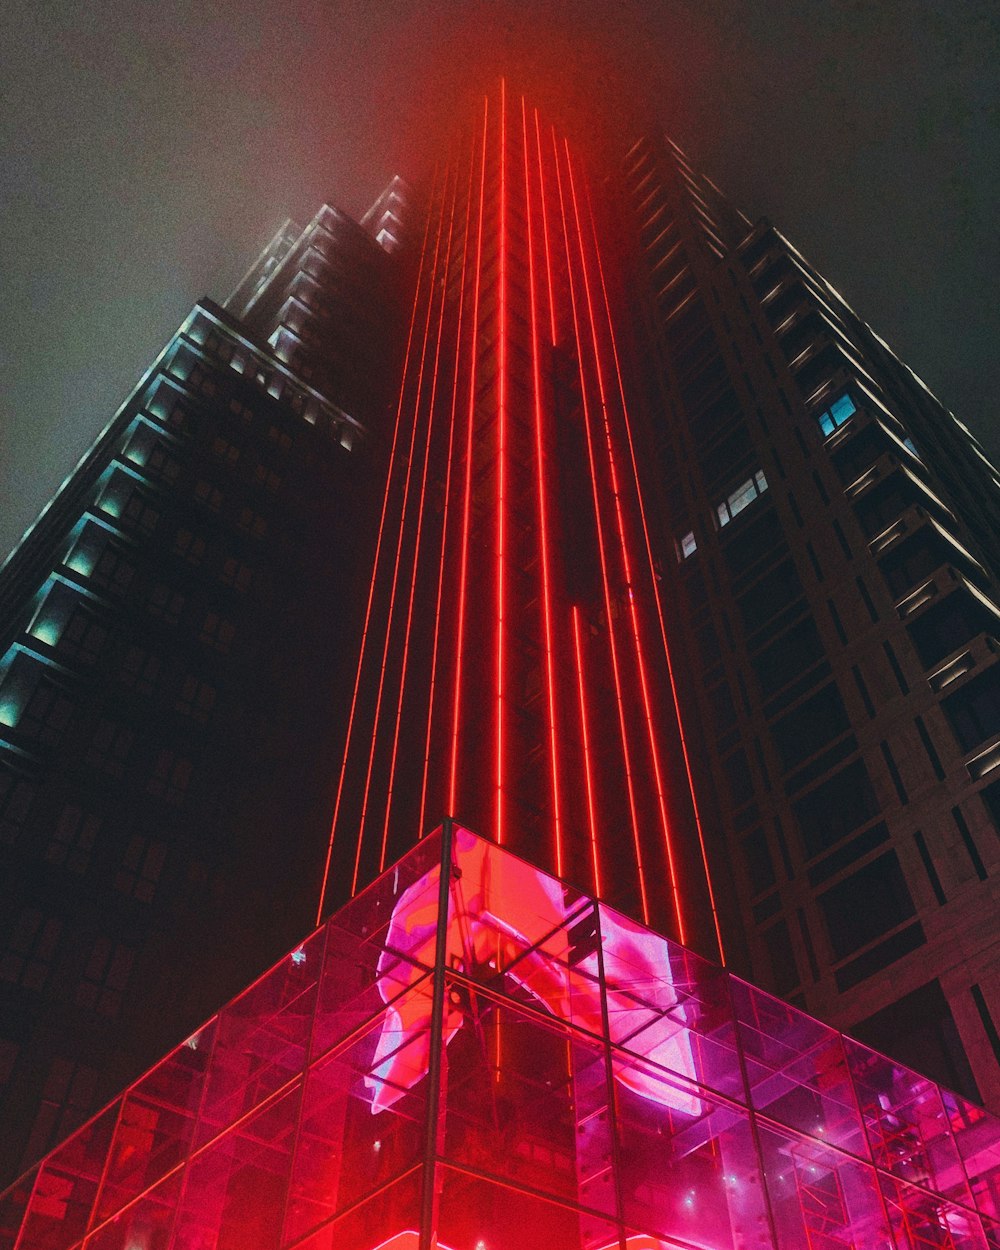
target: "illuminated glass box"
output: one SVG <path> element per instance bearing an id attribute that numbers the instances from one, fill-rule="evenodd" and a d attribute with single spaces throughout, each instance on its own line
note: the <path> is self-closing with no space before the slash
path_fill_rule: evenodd
<path id="1" fill-rule="evenodd" d="M 424 841 L 0 1198 L 0 1250 L 279 1250 L 624 1250 L 792 1248 L 1000 1249 L 1000 1121 L 459 827 L 448 824 Z"/>

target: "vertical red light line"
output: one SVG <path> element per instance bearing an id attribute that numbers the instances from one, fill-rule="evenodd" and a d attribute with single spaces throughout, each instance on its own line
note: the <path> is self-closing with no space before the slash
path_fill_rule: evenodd
<path id="1" fill-rule="evenodd" d="M 543 162 L 541 132 L 538 110 L 534 109 L 536 145 L 539 173 L 540 197 L 542 221 L 542 231 L 546 266 L 547 288 L 549 296 L 549 311 L 551 342 L 554 347 L 557 340 L 557 334 L 553 280 L 552 275 L 548 220 L 545 193 L 544 166 Z"/>
<path id="2" fill-rule="evenodd" d="M 538 321 L 534 258 L 534 239 L 528 147 L 528 135 L 526 103 L 521 97 L 527 236 L 529 290 L 531 312 L 532 372 L 534 400 L 535 449 L 542 583 L 543 622 L 544 632 L 555 852 L 557 876 L 564 876 L 564 859 L 555 690 L 555 673 L 549 564 L 548 513 L 544 468 L 542 389 L 539 364 Z"/>
<path id="3" fill-rule="evenodd" d="M 471 493 L 473 466 L 472 462 L 475 406 L 476 365 L 477 361 L 479 305 L 488 131 L 488 97 L 484 101 L 483 128 L 483 144 L 480 183 L 471 340 L 470 374 L 466 452 L 466 476 L 463 506 L 463 521 L 456 634 L 456 661 L 452 727 L 452 743 L 449 785 L 448 815 L 457 815 L 457 784 L 459 761 L 459 745 L 463 670 L 462 661 L 465 627 Z"/>
<path id="4" fill-rule="evenodd" d="M 567 170 L 580 257 L 581 270 L 590 326 L 605 435 L 605 440 L 614 504 L 615 525 L 619 542 L 628 598 L 628 612 L 639 677 L 639 681 L 656 792 L 674 912 L 678 928 L 678 937 L 682 944 L 687 940 L 686 929 L 677 877 L 675 855 L 667 812 L 665 790 L 659 757 L 659 748 L 653 719 L 652 706 L 640 632 L 615 458 L 609 420 L 607 399 L 584 241 L 569 144 L 564 142 Z"/>
<path id="5" fill-rule="evenodd" d="M 600 869 L 592 774 L 590 755 L 590 739 L 586 704 L 583 665 L 579 626 L 579 612 L 574 604 L 571 610 L 579 704 L 585 780 L 589 827 L 589 835 L 593 868 L 595 894 L 600 899 L 603 893 Z"/>
<path id="6" fill-rule="evenodd" d="M 391 586 L 375 705 L 371 743 L 364 785 L 351 893 L 357 891 L 366 818 L 374 768 L 385 682 L 401 563 L 402 549 L 406 532 L 410 490 L 413 473 L 413 464 L 419 420 L 428 342 L 433 308 L 434 283 L 432 277 L 427 294 L 427 312 L 424 325 L 417 385 L 412 407 L 413 417 L 410 441 L 406 459 L 407 467 Z M 436 272 L 444 221 L 444 191 L 442 197 L 431 269 L 432 275 Z M 433 215 L 433 195 L 429 214 Z M 405 388 L 405 375 L 402 384 Z M 447 185 L 447 174 L 444 181 Z"/>
<path id="7" fill-rule="evenodd" d="M 648 924 L 650 919 L 649 901 L 639 833 L 633 769 L 625 711 L 604 539 L 604 523 L 602 518 L 591 427 L 590 406 L 583 363 L 581 337 L 567 215 L 557 140 L 553 129 L 551 136 L 555 162 L 573 319 L 581 386 L 581 397 L 599 553 L 607 626 L 626 779 L 626 784 L 637 872 L 644 922 Z"/>
<path id="8" fill-rule="evenodd" d="M 689 749 L 684 727 L 674 669 L 657 582 L 656 571 L 630 421 L 603 264 L 597 242 L 597 233 L 589 187 L 585 187 L 588 214 L 611 344 L 633 479 L 637 498 L 652 597 L 655 605 L 686 777 L 690 796 L 720 961 L 725 965 L 726 961 L 718 909 L 709 866 L 704 828 L 695 789 Z"/>
<path id="9" fill-rule="evenodd" d="M 469 251 L 469 235 L 472 217 L 472 202 L 475 167 L 475 152 L 473 144 L 470 160 L 460 272 L 462 276 L 459 286 L 451 392 L 448 442 L 441 535 L 441 553 L 437 580 L 431 666 L 425 732 L 425 744 L 417 836 L 423 838 L 430 764 L 433 715 L 437 685 L 441 615 L 452 493 L 454 447 L 458 408 L 458 384 L 460 368 L 465 291 L 464 277 Z"/>
<path id="10" fill-rule="evenodd" d="M 506 352 L 506 267 L 507 263 L 506 164 L 506 82 L 501 78 L 500 114 L 499 263 L 498 356 L 497 483 L 496 518 L 497 535 L 496 566 L 496 600 L 497 622 L 496 657 L 496 840 L 499 846 L 504 842 L 505 697 L 505 623 L 506 493 L 507 483 L 506 446 L 507 367 Z"/>
<path id="11" fill-rule="evenodd" d="M 386 792 L 385 809 L 380 851 L 379 872 L 384 871 L 405 690 L 412 629 L 413 613 L 422 546 L 425 501 L 431 446 L 434 434 L 435 414 L 446 298 L 454 224 L 455 206 L 458 194 L 458 172 L 456 168 L 455 183 L 452 193 L 443 269 L 440 279 L 441 290 L 428 409 L 428 419 L 417 511 L 417 526 L 406 613 L 403 650 L 389 772 Z M 446 175 L 441 213 L 443 221 L 448 199 L 448 180 Z M 434 274 L 436 280 L 431 287 L 431 313 L 433 308 L 433 294 L 438 285 L 436 264 Z"/>
<path id="12" fill-rule="evenodd" d="M 352 695 L 345 741 L 319 895 L 316 924 L 321 923 L 332 858 L 333 846 L 342 798 L 353 732 L 358 696 L 366 653 L 371 614 L 377 581 L 385 525 L 392 485 L 397 443 L 400 431 L 404 397 L 404 383 L 407 372 L 419 304 L 418 295 L 422 280 L 430 231 L 430 215 L 428 214 L 422 239 L 413 309 L 411 315 L 404 355 L 403 369 L 391 447 L 386 474 L 386 483 L 377 536 L 372 575 L 368 594 L 357 669 Z"/>

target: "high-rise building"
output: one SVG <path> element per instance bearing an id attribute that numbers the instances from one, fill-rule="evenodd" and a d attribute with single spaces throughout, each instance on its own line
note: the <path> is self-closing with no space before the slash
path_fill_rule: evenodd
<path id="1" fill-rule="evenodd" d="M 1000 863 L 990 770 L 1000 759 L 1000 707 L 995 684 L 997 479 L 974 441 L 779 234 L 747 220 L 663 138 L 640 140 L 614 178 L 596 182 L 575 148 L 527 103 L 500 87 L 446 154 L 415 205 L 395 181 L 359 225 L 325 207 L 305 230 L 284 226 L 223 308 L 201 303 L 5 568 L 3 586 L 3 810 L 8 899 L 0 926 L 0 1079 L 11 1122 L 31 1125 L 3 1162 L 12 1171 L 196 1025 L 198 1019 L 449 815 L 546 870 L 936 1077 L 995 1106 L 1000 1082 L 993 876 Z"/>

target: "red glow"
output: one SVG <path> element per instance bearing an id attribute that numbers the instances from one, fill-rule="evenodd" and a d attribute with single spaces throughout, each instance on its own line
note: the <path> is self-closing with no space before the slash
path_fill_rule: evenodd
<path id="1" fill-rule="evenodd" d="M 420 402 L 423 386 L 428 340 L 432 316 L 437 266 L 443 228 L 443 212 L 439 218 L 427 300 L 427 311 L 424 326 L 416 393 L 413 402 L 413 420 L 406 462 L 406 473 L 387 615 L 373 720 L 374 727 L 365 778 L 351 891 L 352 895 L 357 891 L 367 812 L 375 760 L 382 701 L 384 691 L 404 538 L 406 531 L 406 521 L 413 469 L 414 453 L 419 423 Z M 432 414 L 428 413 L 428 432 L 424 450 L 424 470 L 425 474 L 430 442 L 430 422 Z M 401 396 L 405 394 L 406 378 L 405 373 L 401 386 Z M 414 303 L 419 306 L 419 297 Z"/>
<path id="2" fill-rule="evenodd" d="M 389 771 L 386 792 L 385 808 L 379 860 L 379 873 L 384 870 L 403 708 L 414 606 L 420 562 L 428 471 L 433 434 L 447 287 L 450 267 L 455 208 L 458 191 L 458 172 L 451 200 L 451 206 L 445 251 L 444 274 L 441 286 L 440 302 L 431 386 L 428 404 L 428 417 L 417 514 L 417 529 L 407 604 L 403 651 Z M 414 404 L 417 409 L 420 399 L 420 385 Z M 428 314 L 433 305 L 433 289 Z M 442 553 L 444 548 L 444 538 L 442 534 Z"/>
<path id="3" fill-rule="evenodd" d="M 575 605 L 571 609 L 579 700 L 580 722 L 584 761 L 584 771 L 587 802 L 589 835 L 594 881 L 594 890 L 599 898 L 603 893 L 600 869 L 590 751 L 590 747 L 581 644 L 579 626 L 579 612 Z"/>
<path id="4" fill-rule="evenodd" d="M 704 830 L 693 779 L 689 750 L 680 705 L 657 579 L 629 415 L 602 260 L 597 242 L 597 234 L 589 188 L 585 188 L 594 254 L 597 259 L 600 281 L 614 361 L 633 478 L 635 485 L 652 599 L 656 607 L 659 628 L 683 759 L 697 832 L 700 853 L 709 899 L 720 960 L 725 965 L 725 954 L 718 911 L 708 861 Z"/>
<path id="5" fill-rule="evenodd" d="M 507 229 L 506 154 L 506 82 L 501 78 L 500 148 L 500 169 L 499 306 L 497 455 L 498 459 L 496 520 L 497 530 L 496 584 L 497 604 L 496 709 L 496 839 L 501 846 L 504 840 L 505 688 L 505 570 L 507 466 L 506 461 L 507 377 L 506 341 Z"/>
<path id="6" fill-rule="evenodd" d="M 473 443 L 475 404 L 476 362 L 476 346 L 478 335 L 480 277 L 481 269 L 488 127 L 488 97 L 484 101 L 483 124 L 483 143 L 476 250 L 469 395 L 466 452 L 466 466 L 456 639 L 456 657 L 448 811 L 454 814 L 457 810 L 457 786 L 459 759 L 459 739 L 461 706 L 463 649 L 465 638 L 466 590 L 468 567 L 470 508 L 473 468 Z"/>
<path id="7" fill-rule="evenodd" d="M 643 917 L 647 922 L 650 915 L 649 902 L 642 855 L 632 762 L 625 713 L 611 593 L 605 552 L 604 523 L 602 517 L 591 429 L 590 402 L 581 358 L 579 362 L 583 423 L 586 437 L 590 482 L 595 515 L 606 618 L 612 664 L 632 832 Z M 577 345 L 581 342 L 576 290 L 569 236 L 557 138 L 553 129 L 551 138 L 556 162 L 557 183 L 562 216 L 573 320 Z"/>
<path id="8" fill-rule="evenodd" d="M 639 675 L 642 700 L 662 831 L 667 860 L 670 887 L 680 942 L 686 942 L 686 930 L 677 879 L 673 844 L 666 809 L 666 801 L 646 670 L 633 588 L 633 580 L 622 511 L 621 496 L 608 415 L 608 407 L 590 285 L 586 253 L 583 240 L 570 150 L 565 144 L 566 162 L 580 254 L 580 262 L 592 340 L 614 504 L 615 526 L 619 542 L 628 598 L 628 612 Z"/>
<path id="9" fill-rule="evenodd" d="M 358 695 L 363 669 L 387 512 L 391 490 L 397 445 L 403 409 L 403 392 L 401 388 L 397 407 L 384 496 L 382 505 L 375 551 L 373 571 L 368 594 L 358 664 L 353 688 L 345 741 L 319 895 L 316 924 L 321 920 L 328 881 L 335 835 L 343 792 L 353 732 Z M 404 377 L 408 366 L 417 314 L 417 304 L 415 300 L 410 320 L 404 357 Z M 418 290 L 423 273 L 430 230 L 430 219 L 428 215 L 422 241 L 417 281 Z M 359 847 L 361 833 L 359 829 Z"/>

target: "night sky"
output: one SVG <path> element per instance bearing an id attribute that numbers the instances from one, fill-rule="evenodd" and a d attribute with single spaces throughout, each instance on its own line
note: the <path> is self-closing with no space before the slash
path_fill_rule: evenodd
<path id="1" fill-rule="evenodd" d="M 7 7 L 0 53 L 0 250 L 3 292 L 0 322 L 0 556 L 7 553 L 201 294 L 222 300 L 285 216 L 307 219 L 323 199 L 359 213 L 394 172 L 412 173 L 434 117 L 455 108 L 471 81 L 519 65 L 539 78 L 554 65 L 574 67 L 578 96 L 606 95 L 624 130 L 630 123 L 621 82 L 634 85 L 658 121 L 751 217 L 768 215 L 934 390 L 1000 456 L 996 209 L 1000 163 L 1000 8 L 989 0 L 575 0 L 516 3 L 252 0 L 42 0 Z"/>

